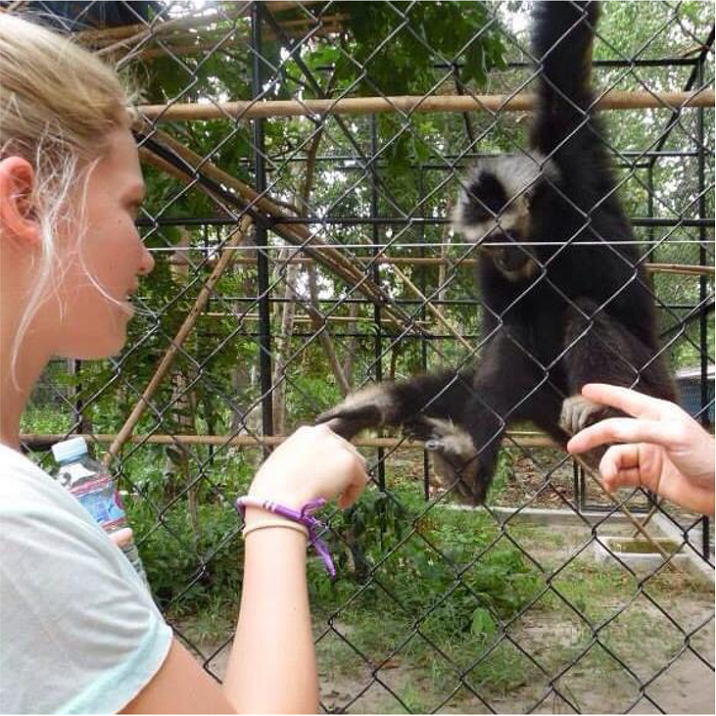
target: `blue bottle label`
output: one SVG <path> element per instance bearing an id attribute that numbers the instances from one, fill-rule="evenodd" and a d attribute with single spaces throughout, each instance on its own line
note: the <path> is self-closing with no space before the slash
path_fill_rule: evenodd
<path id="1" fill-rule="evenodd" d="M 110 531 L 123 525 L 126 521 L 126 516 L 118 493 L 110 477 L 100 476 L 96 479 L 85 483 L 72 491 L 75 496 L 95 520 L 99 524 L 106 530 Z"/>

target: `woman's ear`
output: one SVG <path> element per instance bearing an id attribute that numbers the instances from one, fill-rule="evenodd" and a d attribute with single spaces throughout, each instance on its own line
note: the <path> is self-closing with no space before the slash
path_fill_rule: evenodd
<path id="1" fill-rule="evenodd" d="M 11 156 L 0 160 L 0 227 L 3 233 L 22 243 L 38 244 L 40 239 L 39 227 L 32 199 L 35 177 L 34 171 L 29 161 L 17 156 Z"/>

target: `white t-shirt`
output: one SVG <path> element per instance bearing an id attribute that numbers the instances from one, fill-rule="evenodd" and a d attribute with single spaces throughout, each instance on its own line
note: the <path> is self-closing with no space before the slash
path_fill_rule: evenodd
<path id="1" fill-rule="evenodd" d="M 131 564 L 71 494 L 20 453 L 0 444 L 0 713 L 108 713 L 122 710 L 154 676 L 168 653 L 173 634 Z"/>

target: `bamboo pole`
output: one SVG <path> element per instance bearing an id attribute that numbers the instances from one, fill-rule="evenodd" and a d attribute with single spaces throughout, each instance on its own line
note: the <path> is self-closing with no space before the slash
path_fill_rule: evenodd
<path id="1" fill-rule="evenodd" d="M 117 27 L 86 30 L 78 33 L 73 37 L 76 41 L 92 45 L 123 39 L 133 41 L 137 36 L 141 36 L 149 30 L 152 35 L 171 33 L 183 29 L 197 29 L 207 25 L 226 20 L 232 20 L 245 14 L 249 7 L 249 2 L 234 3 L 234 7 L 226 8 L 206 14 L 201 10 L 196 13 L 166 21 L 151 24 L 139 23 Z M 272 0 L 268 5 L 273 13 L 300 7 L 304 7 L 315 4 L 322 0 L 302 0 L 302 2 L 295 2 L 276 0 Z"/>
<path id="2" fill-rule="evenodd" d="M 172 363 L 179 349 L 189 334 L 202 311 L 216 283 L 231 262 L 234 252 L 230 251 L 224 251 L 209 277 L 199 293 L 195 302 L 161 360 L 154 374 L 131 413 L 110 446 L 104 460 L 104 464 L 109 464 L 119 451 L 143 413 Z M 226 242 L 227 246 L 235 245 L 244 239 L 251 222 L 250 217 L 244 217 L 230 238 Z"/>
<path id="3" fill-rule="evenodd" d="M 475 349 L 452 325 L 444 316 L 408 277 L 395 265 L 392 269 L 404 283 L 410 288 L 412 292 L 422 300 L 429 311 L 431 312 L 438 322 L 470 352 Z"/>
<path id="4" fill-rule="evenodd" d="M 187 42 L 175 44 L 175 35 L 170 35 L 165 42 L 142 49 L 132 48 L 120 59 L 124 65 L 128 59 L 149 60 L 159 57 L 172 56 L 178 57 L 194 55 L 205 50 L 222 51 L 233 47 L 237 40 L 248 43 L 248 37 L 240 36 L 230 38 L 217 44 L 217 39 L 207 35 L 207 39 L 192 43 Z M 323 20 L 319 26 L 311 27 L 309 21 L 305 21 L 305 27 L 303 31 L 299 28 L 288 28 L 286 32 L 287 36 L 295 38 L 305 36 L 310 29 L 311 37 L 323 36 L 331 34 L 336 34 L 343 28 L 339 22 L 328 22 L 328 17 Z M 275 35 L 268 29 L 263 38 L 267 40 L 275 39 Z M 282 27 L 288 24 L 282 22 Z"/>
<path id="5" fill-rule="evenodd" d="M 349 17 L 343 13 L 338 13 L 331 15 L 325 15 L 316 19 L 308 17 L 278 22 L 279 26 L 290 36 L 302 37 L 310 31 L 312 35 L 339 31 L 343 22 Z M 225 26 L 219 27 L 197 28 L 193 31 L 172 31 L 168 33 L 157 33 L 156 39 L 161 40 L 161 44 L 168 48 L 179 45 L 186 47 L 195 46 L 197 42 L 212 42 L 215 47 L 218 38 L 226 37 L 229 31 Z M 88 37 L 74 36 L 79 40 L 87 43 L 98 49 L 113 43 L 117 39 L 131 36 L 122 28 L 111 29 L 124 31 L 115 37 L 107 36 Z M 249 30 L 248 24 L 231 30 L 231 40 L 248 40 Z M 264 33 L 265 38 L 271 39 L 275 36 L 270 29 L 266 29 Z M 146 38 L 146 44 L 153 43 L 155 39 L 155 33 Z M 144 25 L 134 26 L 137 30 L 133 34 L 137 34 L 142 28 L 147 29 Z M 102 31 L 87 31 L 96 33 Z"/>
<path id="6" fill-rule="evenodd" d="M 241 101 L 204 104 L 194 103 L 151 105 L 144 105 L 137 108 L 146 119 L 154 121 L 180 121 L 203 120 L 229 117 L 246 120 L 260 118 L 303 116 L 363 115 L 396 112 L 409 114 L 415 112 L 476 112 L 533 111 L 536 105 L 536 98 L 533 94 L 519 93 L 503 95 L 453 95 L 373 97 L 334 99 Z M 610 90 L 601 95 L 594 107 L 603 110 L 619 110 L 657 108 L 678 109 L 686 107 L 714 107 L 715 95 L 713 90 L 659 92 Z"/>
<path id="7" fill-rule="evenodd" d="M 240 447 L 249 449 L 280 445 L 289 436 L 211 435 L 128 434 L 124 440 L 124 443 L 164 445 L 178 444 L 187 445 Z M 396 449 L 424 449 L 424 443 L 406 438 L 365 438 L 355 438 L 352 442 L 356 447 Z M 521 447 L 559 447 L 546 435 L 533 431 L 506 431 L 505 436 Z M 30 446 L 37 445 L 46 445 L 69 438 L 67 434 L 47 434 L 25 433 L 20 435 L 20 441 Z M 73 434 L 72 437 L 83 437 L 87 440 L 99 444 L 114 443 L 120 433 L 100 434 L 88 433 L 84 434 Z"/>
<path id="8" fill-rule="evenodd" d="M 177 29 L 194 28 L 228 19 L 232 19 L 241 16 L 249 6 L 250 2 L 240 2 L 229 11 L 219 11 L 203 16 L 192 15 L 149 25 L 142 23 L 132 26 L 126 26 L 122 28 L 116 28 L 116 30 L 125 30 L 125 33 L 114 35 L 120 39 L 99 49 L 96 54 L 100 56 L 109 55 L 116 51 L 150 38 L 169 33 Z"/>
<path id="9" fill-rule="evenodd" d="M 0 13 L 4 13 L 9 14 L 15 12 L 20 9 L 27 4 L 28 0 L 13 0 L 8 6 L 0 8 Z"/>
<path id="10" fill-rule="evenodd" d="M 375 323 L 374 317 L 360 317 L 325 315 L 318 313 L 313 316 L 307 311 L 307 315 L 294 317 L 294 321 L 298 323 L 310 323 L 314 325 L 318 324 L 317 328 L 323 328 L 323 322 L 371 324 Z M 235 318 L 240 317 L 242 321 L 260 321 L 259 315 L 254 313 L 237 315 L 238 314 L 226 311 L 211 311 L 201 314 L 206 317 L 217 318 Z M 426 328 L 432 325 L 431 322 L 415 320 L 415 324 Z M 389 319 L 383 318 L 380 322 L 387 325 L 393 325 L 393 321 Z M 306 310 L 306 299 L 300 299 L 303 301 L 298 304 Z"/>
<path id="11" fill-rule="evenodd" d="M 362 271 L 362 265 L 357 258 L 345 256 L 340 250 L 324 243 L 313 234 L 306 226 L 300 225 L 274 224 L 272 230 L 302 251 L 314 258 L 369 299 L 381 303 L 387 315 L 394 320 L 397 326 L 411 328 L 399 311 L 393 308 L 388 294 Z M 259 212 L 273 218 L 288 218 L 292 216 L 268 196 L 259 194 L 252 188 L 217 167 L 164 132 L 154 129 L 151 133 L 152 139 L 169 148 L 191 167 L 193 171 L 235 191 L 245 201 Z M 170 173 L 186 183 L 194 179 L 173 167 Z M 151 158 L 156 165 L 166 167 L 167 161 L 154 162 L 155 156 L 146 148 L 142 154 L 144 158 Z M 203 191 L 211 192 L 201 185 Z"/>
<path id="12" fill-rule="evenodd" d="M 716 267 L 712 266 L 688 265 L 683 265 L 663 263 L 645 263 L 646 270 L 655 273 L 672 273 L 686 275 L 714 275 L 716 272 Z"/>

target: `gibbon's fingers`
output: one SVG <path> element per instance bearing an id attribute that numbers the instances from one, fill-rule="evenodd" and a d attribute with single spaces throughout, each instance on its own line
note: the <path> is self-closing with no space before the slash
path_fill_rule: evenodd
<path id="1" fill-rule="evenodd" d="M 650 417 L 654 418 L 660 416 L 663 401 L 630 389 L 606 384 L 595 383 L 584 385 L 581 392 L 583 396 L 595 402 L 615 408 L 635 417 Z"/>
<path id="2" fill-rule="evenodd" d="M 581 431 L 570 440 L 567 445 L 568 452 L 578 454 L 599 446 L 611 443 L 635 443 L 644 442 L 667 446 L 671 444 L 672 438 L 669 429 L 660 423 L 652 420 L 624 418 L 611 418 L 599 422 Z"/>

